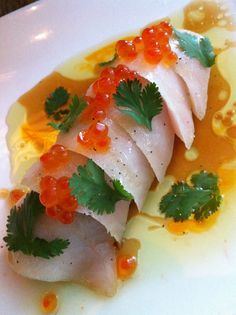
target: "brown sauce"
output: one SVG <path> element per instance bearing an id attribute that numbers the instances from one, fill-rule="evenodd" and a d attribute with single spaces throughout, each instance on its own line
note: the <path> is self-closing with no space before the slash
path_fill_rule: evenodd
<path id="1" fill-rule="evenodd" d="M 26 121 L 21 128 L 23 140 L 32 142 L 35 147 L 39 152 L 39 153 L 47 151 L 51 145 L 55 143 L 57 132 L 49 126 L 47 125 L 50 120 L 47 116 L 44 109 L 45 105 L 45 100 L 57 87 L 62 86 L 68 90 L 71 95 L 77 94 L 79 96 L 84 95 L 89 85 L 91 84 L 92 80 L 87 80 L 77 81 L 66 78 L 54 71 L 53 73 L 45 78 L 29 91 L 19 98 L 19 102 L 26 110 L 26 114 L 27 116 Z"/>
<path id="2" fill-rule="evenodd" d="M 204 1 L 195 1 L 186 6 L 184 10 L 184 19 L 183 28 L 199 33 L 205 32 L 214 27 L 220 26 L 225 28 L 229 30 L 235 30 L 235 26 L 232 21 L 232 17 L 224 4 L 206 0 Z"/>
<path id="3" fill-rule="evenodd" d="M 186 160 L 184 156 L 186 149 L 183 143 L 177 138 L 175 138 L 174 152 L 172 160 L 167 172 L 167 174 L 173 175 L 177 180 L 185 180 L 188 175 L 197 170 L 206 170 L 211 172 L 218 173 L 219 169 L 222 165 L 222 164 L 232 160 L 235 158 L 235 151 L 229 138 L 220 137 L 214 133 L 212 126 L 212 121 L 215 113 L 219 110 L 226 104 L 227 100 L 219 100 L 218 97 L 219 92 L 223 89 L 229 92 L 230 88 L 228 84 L 220 74 L 216 66 L 212 66 L 208 92 L 208 102 L 206 115 L 202 122 L 194 118 L 195 132 L 195 139 L 193 145 L 198 150 L 199 154 L 197 159 L 193 161 Z"/>

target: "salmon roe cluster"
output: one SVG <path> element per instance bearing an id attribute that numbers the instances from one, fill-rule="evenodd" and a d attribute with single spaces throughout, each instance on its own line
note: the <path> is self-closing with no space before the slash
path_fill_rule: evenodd
<path id="1" fill-rule="evenodd" d="M 53 145 L 48 152 L 44 154 L 40 157 L 40 161 L 42 165 L 45 170 L 52 171 L 57 169 L 61 167 L 67 163 L 69 159 L 69 154 L 65 147 L 61 145 L 57 144 L 55 145 Z"/>
<path id="2" fill-rule="evenodd" d="M 137 57 L 138 53 L 142 51 L 145 59 L 147 63 L 153 64 L 157 64 L 161 61 L 163 61 L 165 65 L 170 66 L 176 63 L 177 59 L 177 55 L 172 51 L 169 42 L 169 40 L 173 32 L 173 29 L 170 23 L 166 21 L 163 21 L 158 24 L 144 29 L 141 35 L 136 37 L 131 41 L 125 40 L 119 40 L 116 45 L 116 51 L 119 57 L 127 61 L 133 61 Z"/>
<path id="3" fill-rule="evenodd" d="M 75 215 L 75 210 L 77 209 L 78 205 L 77 201 L 75 197 L 71 196 L 69 184 L 69 178 L 65 176 L 61 177 L 57 179 L 51 176 L 46 176 L 41 178 L 40 185 L 40 199 L 41 203 L 45 206 L 46 210 L 46 214 L 50 217 L 56 219 L 65 224 L 69 224 L 73 222 Z"/>
<path id="4" fill-rule="evenodd" d="M 104 69 L 101 73 L 99 79 L 95 81 L 92 88 L 95 96 L 93 97 L 85 97 L 88 105 L 86 109 L 83 114 L 82 118 L 86 121 L 92 121 L 88 129 L 80 132 L 77 138 L 77 142 L 84 148 L 88 149 L 92 149 L 99 152 L 105 152 L 109 149 L 110 141 L 108 126 L 102 122 L 106 117 L 112 100 L 112 94 L 116 92 L 116 88 L 122 80 L 126 80 L 128 79 L 132 80 L 138 75 L 134 72 L 129 70 L 125 65 L 119 65 L 115 68 L 109 67 Z"/>

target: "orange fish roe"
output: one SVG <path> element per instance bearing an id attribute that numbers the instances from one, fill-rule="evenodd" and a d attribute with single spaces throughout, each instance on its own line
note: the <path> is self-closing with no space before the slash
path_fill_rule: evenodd
<path id="1" fill-rule="evenodd" d="M 119 256 L 117 259 L 117 269 L 118 277 L 123 280 L 131 276 L 135 271 L 137 267 L 137 259 L 135 256 L 125 255 L 123 256 Z"/>
<path id="2" fill-rule="evenodd" d="M 158 24 L 151 27 L 145 28 L 140 36 L 135 37 L 132 41 L 123 40 L 119 40 L 116 45 L 116 51 L 119 57 L 126 61 L 130 61 L 134 60 L 137 56 L 139 52 L 143 51 L 144 57 L 146 61 L 151 64 L 157 64 L 162 60 L 166 66 L 170 66 L 176 63 L 177 59 L 177 55 L 171 50 L 169 43 L 170 38 L 173 32 L 173 29 L 170 23 L 166 21 L 163 21 Z"/>
<path id="3" fill-rule="evenodd" d="M 75 215 L 75 211 L 78 207 L 77 201 L 70 193 L 69 182 L 69 178 L 64 176 L 58 179 L 51 176 L 46 176 L 41 178 L 40 185 L 40 200 L 42 204 L 46 207 L 46 214 L 50 217 L 56 219 L 65 224 L 69 224 L 73 222 Z"/>
<path id="4" fill-rule="evenodd" d="M 104 69 L 101 73 L 99 79 L 94 83 L 92 88 L 95 95 L 94 97 L 85 97 L 88 105 L 81 118 L 82 120 L 91 122 L 91 124 L 87 130 L 80 131 L 77 137 L 77 143 L 85 149 L 91 149 L 101 153 L 106 152 L 109 148 L 111 140 L 110 141 L 108 126 L 102 122 L 106 117 L 112 99 L 112 95 L 121 81 L 129 79 L 132 80 L 139 76 L 134 72 L 129 70 L 125 65 L 119 65 L 115 68 L 109 67 Z"/>
<path id="5" fill-rule="evenodd" d="M 94 122 L 89 128 L 88 130 L 80 132 L 77 138 L 77 142 L 81 145 L 86 148 L 91 148 L 99 152 L 107 151 L 109 147 L 110 143 L 110 138 L 108 135 L 108 127 L 106 124 L 99 122 Z"/>
<path id="6" fill-rule="evenodd" d="M 58 299 L 56 295 L 57 294 L 50 292 L 52 293 L 46 293 L 43 297 L 41 303 L 41 308 L 44 313 L 50 313 L 56 310 L 58 305 Z"/>
<path id="7" fill-rule="evenodd" d="M 52 146 L 48 152 L 44 154 L 40 157 L 40 161 L 42 165 L 45 170 L 51 170 L 49 171 L 55 170 L 61 167 L 67 163 L 69 159 L 69 155 L 68 152 L 64 146 L 57 144 L 56 144 Z"/>
<path id="8" fill-rule="evenodd" d="M 130 61 L 134 60 L 135 59 L 137 55 L 135 43 L 134 45 L 133 41 L 121 40 L 119 40 L 116 45 L 116 51 L 119 56 L 125 60 Z"/>
<path id="9" fill-rule="evenodd" d="M 26 192 L 20 189 L 14 189 L 12 191 L 11 189 L 9 196 L 10 202 L 13 206 L 14 205 L 24 196 Z"/>

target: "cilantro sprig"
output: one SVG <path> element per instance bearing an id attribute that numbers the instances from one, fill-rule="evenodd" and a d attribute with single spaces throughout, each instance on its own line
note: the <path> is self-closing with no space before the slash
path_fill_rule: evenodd
<path id="1" fill-rule="evenodd" d="M 175 29 L 174 28 L 174 32 L 176 37 L 179 42 L 180 46 L 187 55 L 191 58 L 195 58 L 199 60 L 201 64 L 205 67 L 211 67 L 215 62 L 215 58 L 216 56 L 213 50 L 213 48 L 210 41 L 207 37 L 199 37 L 193 34 Z"/>
<path id="2" fill-rule="evenodd" d="M 18 207 L 13 207 L 10 212 L 7 222 L 7 235 L 3 238 L 9 251 L 14 251 L 12 252 L 20 251 L 26 255 L 45 258 L 46 259 L 57 256 L 61 255 L 65 249 L 69 246 L 69 241 L 67 240 L 57 238 L 51 241 L 47 241 L 44 239 L 34 237 L 33 233 L 34 227 L 38 219 L 44 212 L 45 208 L 40 202 L 39 198 L 39 194 L 35 192 L 32 192 L 27 194 L 22 204 Z"/>
<path id="3" fill-rule="evenodd" d="M 110 65 L 115 62 L 115 61 L 118 57 L 118 55 L 116 52 L 113 57 L 111 57 L 113 58 L 107 61 L 101 62 L 98 64 L 101 68 L 102 67 L 109 66 Z"/>
<path id="4" fill-rule="evenodd" d="M 116 104 L 121 112 L 133 118 L 138 124 L 146 126 L 151 132 L 152 129 L 151 122 L 153 117 L 160 113 L 162 109 L 163 105 L 163 101 L 158 88 L 155 83 L 148 83 L 143 89 L 141 82 L 137 79 L 132 80 L 122 81 L 118 86 L 116 92 L 113 96 Z"/>
<path id="5" fill-rule="evenodd" d="M 105 179 L 104 171 L 89 158 L 85 166 L 78 166 L 78 173 L 73 174 L 69 181 L 69 185 L 71 190 L 71 194 L 76 198 L 79 204 L 87 207 L 98 214 L 112 214 L 115 210 L 115 204 L 120 200 L 129 200 L 133 199 L 132 195 L 126 191 L 122 185 L 119 180 L 115 180 L 111 183 L 113 187 L 109 186 Z"/>
<path id="6" fill-rule="evenodd" d="M 74 123 L 77 118 L 82 112 L 86 107 L 87 105 L 86 101 L 82 98 L 78 98 L 78 96 L 76 95 L 72 97 L 72 101 L 70 105 L 69 104 L 68 112 L 64 117 L 62 121 L 58 123 L 52 122 L 49 123 L 48 126 L 49 125 L 55 129 L 59 130 L 64 133 L 68 132 Z"/>
<path id="7" fill-rule="evenodd" d="M 62 115 L 64 114 L 63 111 L 58 111 L 59 109 L 60 108 L 66 104 L 69 98 L 69 94 L 65 88 L 63 87 L 58 87 L 48 96 L 45 102 L 45 110 L 49 117 L 50 116 L 54 116 L 52 117 L 56 120 L 60 120 Z"/>
<path id="8" fill-rule="evenodd" d="M 195 174 L 191 177 L 191 186 L 184 182 L 179 182 L 175 184 L 171 187 L 171 191 L 165 195 L 162 199 L 160 203 L 160 211 L 165 214 L 166 217 L 174 218 L 175 221 L 182 221 L 188 219 L 192 214 L 195 220 L 202 220 L 207 218 L 215 212 L 217 211 L 222 199 L 218 186 L 218 177 L 211 173 L 204 171 L 199 172 L 201 173 Z"/>

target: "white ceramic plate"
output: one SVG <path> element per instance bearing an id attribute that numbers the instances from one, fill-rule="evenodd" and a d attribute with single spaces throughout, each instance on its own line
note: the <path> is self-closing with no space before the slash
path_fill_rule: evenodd
<path id="1" fill-rule="evenodd" d="M 152 239 L 142 232 L 147 230 L 148 223 L 140 219 L 136 220 L 134 232 L 126 232 L 129 236 L 141 238 L 142 248 L 140 254 L 140 265 L 134 278 L 126 282 L 115 297 L 111 299 L 101 297 L 80 286 L 69 284 L 47 284 L 28 280 L 14 274 L 7 266 L 4 249 L 0 248 L 0 315 L 34 315 L 41 314 L 39 307 L 40 296 L 46 291 L 53 290 L 58 294 L 60 303 L 57 315 L 83 314 L 88 315 L 116 315 L 120 314 L 139 315 L 231 315 L 236 314 L 236 239 L 234 235 L 236 215 L 229 217 L 223 217 L 221 229 L 216 226 L 212 231 L 203 235 L 190 235 L 183 238 L 174 238 L 164 230 Z M 5 117 L 10 106 L 17 98 L 69 57 L 81 52 L 119 35 L 127 34 L 161 17 L 168 15 L 188 2 L 188 0 L 112 0 L 42 0 L 0 19 L 0 165 L 0 187 L 10 187 L 10 167 L 5 139 L 6 131 Z M 0 223 L 0 246 L 3 245 L 1 239 L 5 232 L 6 213 L 1 200 Z"/>

